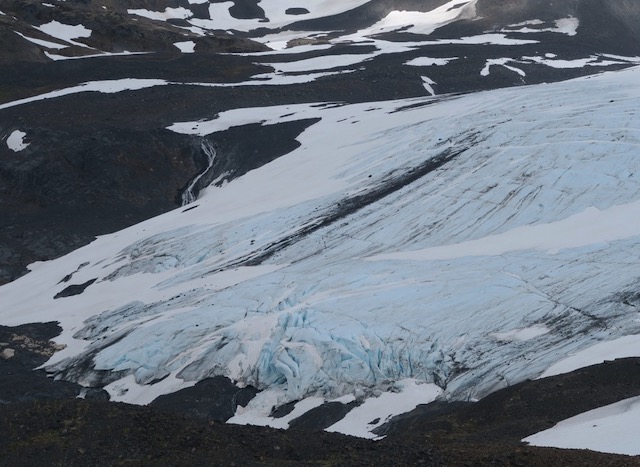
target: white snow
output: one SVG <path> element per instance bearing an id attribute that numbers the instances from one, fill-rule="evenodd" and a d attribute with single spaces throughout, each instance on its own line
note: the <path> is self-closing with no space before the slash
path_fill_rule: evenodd
<path id="1" fill-rule="evenodd" d="M 436 84 L 432 79 L 431 79 L 425 76 L 422 76 L 421 78 L 423 82 L 423 85 L 425 89 L 431 96 L 435 96 L 435 92 L 432 86 Z"/>
<path id="2" fill-rule="evenodd" d="M 263 52 L 258 52 L 257 54 L 265 53 L 263 54 L 283 53 L 287 51 L 287 47 L 290 41 L 303 38 L 308 39 L 313 39 L 320 35 L 326 35 L 326 33 L 303 31 L 292 31 L 287 30 L 279 32 L 267 34 L 253 39 L 268 46 L 274 50 Z"/>
<path id="3" fill-rule="evenodd" d="M 183 53 L 194 53 L 195 49 L 195 45 L 196 45 L 194 41 L 180 41 L 182 42 L 177 42 L 173 44 L 176 47 Z"/>
<path id="4" fill-rule="evenodd" d="M 123 78 L 125 79 L 96 81 L 89 82 L 79 85 L 43 94 L 6 103 L 0 105 L 0 110 L 16 106 L 47 99 L 55 98 L 82 92 L 90 92 L 113 93 L 131 90 L 137 90 L 155 86 L 171 84 L 165 80 L 151 79 Z"/>
<path id="5" fill-rule="evenodd" d="M 555 28 L 554 32 L 559 32 L 571 36 L 575 36 L 579 27 L 579 20 L 574 17 L 566 17 L 568 18 L 563 18 L 555 21 Z"/>
<path id="6" fill-rule="evenodd" d="M 338 44 L 351 41 L 365 43 L 369 46 L 374 46 L 375 50 L 371 52 L 362 54 L 338 54 L 278 63 L 263 63 L 273 67 L 276 71 L 273 77 L 286 77 L 288 73 L 296 73 L 329 70 L 341 67 L 351 66 L 374 58 L 380 55 L 398 53 L 406 51 L 410 51 L 422 46 L 446 44 L 482 44 L 505 45 L 520 45 L 534 43 L 537 41 L 510 39 L 502 34 L 485 34 L 477 36 L 465 37 L 458 39 L 444 39 L 432 41 L 406 42 L 394 42 L 375 39 L 371 39 L 359 33 L 341 37 L 331 42 Z M 444 65 L 457 58 L 437 58 L 420 57 L 407 62 L 408 65 L 421 66 Z M 524 71 L 505 65 L 509 59 L 499 59 L 495 64 L 500 64 L 524 76 Z M 276 51 L 268 53 L 273 55 Z M 247 55 L 259 55 L 257 54 L 243 54 Z M 285 42 L 280 45 L 284 47 Z M 308 50 L 302 49 L 301 52 Z M 297 50 L 293 49 L 292 53 Z"/>
<path id="7" fill-rule="evenodd" d="M 64 24 L 54 20 L 48 23 L 35 27 L 37 29 L 51 36 L 77 46 L 88 47 L 86 44 L 80 43 L 73 40 L 79 38 L 87 38 L 91 36 L 92 31 L 80 24 L 78 25 L 72 25 Z"/>
<path id="8" fill-rule="evenodd" d="M 271 43 L 264 41 L 267 45 L 275 50 L 271 50 L 258 52 L 234 53 L 230 53 L 230 55 L 249 56 L 258 56 L 281 55 L 301 54 L 312 51 L 332 49 L 333 45 L 328 43 L 323 43 L 304 45 L 300 45 L 291 47 L 287 47 L 287 40 L 276 43 Z"/>
<path id="9" fill-rule="evenodd" d="M 126 11 L 130 14 L 139 16 L 154 20 L 162 21 L 166 21 L 170 19 L 185 19 L 190 18 L 193 14 L 191 11 L 183 7 L 179 7 L 175 8 L 167 7 L 164 12 L 159 12 L 151 11 L 143 9 L 129 9 Z"/>
<path id="10" fill-rule="evenodd" d="M 460 18 L 469 18 L 476 14 L 474 7 L 476 0 L 453 0 L 428 12 L 408 11 L 392 11 L 383 19 L 368 28 L 358 31 L 356 34 L 360 36 L 371 36 L 387 32 L 400 30 L 413 33 L 426 35 L 430 34 L 438 28 Z"/>
<path id="11" fill-rule="evenodd" d="M 337 432 L 357 437 L 375 439 L 381 439 L 384 437 L 371 433 L 374 429 L 382 425 L 395 416 L 412 410 L 421 404 L 427 404 L 433 401 L 442 394 L 442 389 L 433 384 L 420 384 L 412 379 L 406 379 L 397 382 L 394 387 L 395 392 L 385 392 L 376 397 L 367 398 L 363 404 L 350 411 L 343 419 L 326 429 L 329 432 Z"/>
<path id="12" fill-rule="evenodd" d="M 257 399 L 252 400 L 246 408 L 238 407 L 236 415 L 226 422 L 239 425 L 245 425 L 268 426 L 274 428 L 284 429 L 288 428 L 291 421 L 301 416 L 307 412 L 321 405 L 325 402 L 323 398 L 319 397 L 310 397 L 302 400 L 296 403 L 293 410 L 288 414 L 282 417 L 276 418 L 259 410 L 255 411 L 251 410 L 251 406 L 255 405 L 268 408 L 277 405 L 278 399 L 283 393 L 276 391 L 265 391 L 257 395 Z M 258 400 L 261 404 L 255 404 Z"/>
<path id="13" fill-rule="evenodd" d="M 630 63 L 640 63 L 640 56 L 632 56 L 634 57 L 627 56 L 623 56 L 611 54 L 599 54 L 603 57 L 611 58 L 611 59 L 623 61 Z M 547 56 L 551 55 L 553 56 L 549 58 L 553 58 L 556 56 L 552 54 L 547 54 Z"/>
<path id="14" fill-rule="evenodd" d="M 593 344 L 640 333 L 640 316 L 622 297 L 635 295 L 640 271 L 640 160 L 639 67 L 561 83 L 454 96 L 346 105 L 322 103 L 242 109 L 221 113 L 214 121 L 173 124 L 172 130 L 203 136 L 235 124 L 321 118 L 297 137 L 299 148 L 221 187 L 208 186 L 188 211 L 178 209 L 98 240 L 61 258 L 30 265 L 31 273 L 0 288 L 0 323 L 8 325 L 59 319 L 64 332 L 55 341 L 68 345 L 47 363 L 48 370 L 90 384 L 105 370 L 123 371 L 127 376 L 108 388 L 123 401 L 140 402 L 146 387 L 155 395 L 218 373 L 276 396 L 254 399 L 239 417 L 267 416 L 273 404 L 318 397 L 327 400 L 355 394 L 370 398 L 396 382 L 412 378 L 420 388 L 439 382 L 447 385 L 442 397 L 467 400 L 540 374 L 554 363 Z M 83 89 L 100 91 L 168 84 L 143 81 L 88 83 Z M 70 284 L 79 284 L 97 278 L 81 295 L 53 300 L 53 296 Z M 336 215 L 336 211 L 355 204 L 364 195 L 372 198 L 364 207 Z M 371 419 L 364 418 L 348 430 L 369 432 Z M 88 358 L 98 373 L 75 374 Z M 148 384 L 162 377 L 170 378 L 171 388 Z M 399 399 L 411 406 L 418 399 L 400 394 Z M 425 168 L 448 156 L 440 167 Z M 59 280 L 74 272 L 68 284 Z"/>
<path id="15" fill-rule="evenodd" d="M 570 60 L 557 59 L 553 58 L 544 58 L 536 56 L 524 56 L 520 59 L 526 62 L 541 64 L 554 68 L 582 68 L 586 66 L 600 66 L 604 67 L 619 64 L 628 64 L 628 62 L 632 62 L 632 59 L 626 60 L 602 60 L 599 56 L 595 55 L 586 58 Z"/>
<path id="16" fill-rule="evenodd" d="M 446 65 L 452 61 L 457 60 L 457 57 L 447 58 L 437 58 L 423 57 L 419 57 L 408 61 L 404 64 L 411 66 L 442 66 Z"/>
<path id="17" fill-rule="evenodd" d="M 528 20 L 518 23 L 510 25 L 507 26 L 507 29 L 512 29 L 519 28 L 523 26 L 528 26 L 533 25 L 533 26 L 546 24 L 545 23 L 545 22 L 541 20 L 537 19 L 532 19 L 534 20 Z"/>
<path id="18" fill-rule="evenodd" d="M 602 363 L 608 360 L 614 360 L 619 358 L 634 357 L 640 357 L 640 335 L 631 335 L 608 341 L 599 343 L 577 352 L 555 363 L 542 373 L 539 377 L 543 378 L 571 372 L 580 368 Z M 629 308 L 636 308 L 632 304 Z M 633 310 L 637 312 L 640 310 Z"/>
<path id="19" fill-rule="evenodd" d="M 30 143 L 25 143 L 24 140 L 26 133 L 22 131 L 18 130 L 14 130 L 7 138 L 6 143 L 8 148 L 15 152 L 19 152 L 23 150 L 28 147 Z"/>
<path id="20" fill-rule="evenodd" d="M 635 456 L 640 455 L 640 443 L 638 442 L 640 430 L 640 397 L 634 397 L 610 405 L 589 411 L 563 421 L 549 429 L 523 439 L 523 441 L 535 446 L 555 447 L 573 449 L 588 449 L 594 451 Z"/>
<path id="21" fill-rule="evenodd" d="M 223 131 L 233 126 L 238 126 L 247 124 L 258 123 L 265 125 L 299 120 L 303 118 L 311 118 L 317 115 L 318 109 L 312 104 L 294 104 L 290 105 L 274 106 L 268 109 L 268 113 L 265 108 L 263 112 L 257 113 L 255 108 L 243 108 L 226 111 L 218 114 L 215 119 L 190 122 L 177 122 L 166 128 L 177 133 L 204 136 L 217 132 Z"/>
<path id="22" fill-rule="evenodd" d="M 35 44 L 51 49 L 61 49 L 65 48 L 69 46 L 68 44 L 61 44 L 30 37 L 20 33 L 16 31 L 13 31 L 17 34 L 27 40 Z"/>
<path id="23" fill-rule="evenodd" d="M 190 20 L 190 24 L 207 29 L 249 31 L 265 27 L 272 29 L 277 29 L 301 20 L 300 16 L 285 14 L 285 10 L 291 6 L 290 0 L 262 0 L 258 6 L 264 10 L 268 22 L 264 22 L 259 19 L 238 19 L 231 16 L 229 9 L 233 4 L 233 2 L 210 3 L 209 8 L 210 19 L 200 19 L 194 18 Z M 304 20 L 330 16 L 344 12 L 365 4 L 369 0 L 306 0 L 298 6 L 306 8 L 310 13 L 304 15 Z"/>
<path id="24" fill-rule="evenodd" d="M 554 21 L 554 25 L 551 27 L 530 28 L 524 26 L 542 26 L 548 23 L 540 20 L 532 20 L 508 26 L 500 31 L 503 32 L 533 33 L 546 32 L 551 32 L 565 34 L 569 36 L 574 36 L 577 34 L 577 30 L 580 24 L 578 19 L 570 16 L 566 18 L 562 18 Z"/>
<path id="25" fill-rule="evenodd" d="M 195 385 L 195 381 L 187 383 L 171 374 L 159 382 L 152 385 L 141 385 L 136 382 L 133 375 L 127 376 L 104 387 L 109 395 L 112 402 L 117 402 L 126 401 L 130 403 L 141 405 L 147 405 L 159 396 Z"/>
<path id="26" fill-rule="evenodd" d="M 346 54 L 344 55 L 329 55 L 289 62 L 275 63 L 262 63 L 265 65 L 273 67 L 277 72 L 283 72 L 287 73 L 296 72 L 308 72 L 313 71 L 328 70 L 360 63 L 373 57 L 376 54 Z"/>
<path id="27" fill-rule="evenodd" d="M 524 56 L 517 59 L 511 58 L 504 58 L 488 59 L 480 73 L 482 77 L 490 75 L 490 66 L 502 66 L 524 77 L 527 74 L 521 69 L 508 64 L 539 64 L 555 68 L 563 69 L 572 68 L 582 68 L 587 66 L 606 67 L 614 65 L 627 65 L 631 63 L 640 63 L 640 58 L 636 57 L 628 57 L 608 55 L 593 55 L 585 58 L 569 60 L 557 59 L 555 54 L 547 53 L 544 58 L 537 56 Z M 602 57 L 611 58 L 615 60 L 603 60 Z"/>
<path id="28" fill-rule="evenodd" d="M 473 36 L 463 37 L 459 39 L 440 39 L 435 41 L 423 42 L 425 45 L 430 43 L 437 44 L 479 44 L 502 45 L 522 45 L 538 43 L 536 40 L 518 39 L 508 38 L 505 34 L 489 33 Z"/>
<path id="29" fill-rule="evenodd" d="M 429 35 L 438 28 L 458 19 L 475 17 L 475 8 L 476 0 L 452 0 L 428 12 L 410 11 L 393 11 L 377 23 L 369 27 L 353 33 L 346 34 L 330 40 L 332 44 L 348 42 L 353 43 L 370 41 L 372 37 L 384 32 L 401 30 L 417 34 Z M 210 19 L 189 18 L 189 24 L 204 30 L 249 31 L 266 27 L 273 31 L 300 20 L 301 17 L 283 14 L 288 7 L 283 0 L 262 0 L 259 5 L 265 12 L 268 22 L 257 19 L 237 19 L 232 17 L 228 11 L 233 2 L 210 3 L 209 8 Z M 413 46 L 435 44 L 474 44 L 519 45 L 535 43 L 539 41 L 524 39 L 511 39 L 500 33 L 491 33 L 459 39 L 425 40 L 418 42 Z M 304 2 L 304 6 L 311 12 L 303 17 L 309 19 L 324 17 L 351 10 L 367 2 L 367 0 L 353 0 L 338 2 L 334 0 L 314 0 Z M 282 51 L 292 39 L 321 39 L 327 37 L 327 31 L 297 31 L 285 30 L 278 32 L 259 36 L 254 39 L 267 45 L 277 51 Z M 381 50 L 385 53 L 391 53 L 387 48 L 399 48 L 403 43 L 383 41 L 379 41 L 379 45 L 386 44 Z"/>
<path id="30" fill-rule="evenodd" d="M 130 90 L 137 90 L 155 86 L 170 85 L 209 87 L 231 87 L 254 86 L 277 86 L 310 82 L 325 76 L 352 72 L 353 70 L 313 73 L 295 75 L 283 75 L 276 73 L 268 73 L 261 75 L 254 75 L 250 81 L 235 83 L 211 83 L 169 82 L 159 79 L 124 78 L 117 80 L 106 80 L 89 82 L 39 95 L 0 104 L 0 110 L 37 101 L 59 97 L 82 92 L 93 92 L 112 93 Z M 53 55 L 45 52 L 48 57 L 57 60 L 73 58 Z M 77 59 L 104 56 L 108 54 L 99 54 L 90 56 L 72 57 Z M 128 55 L 129 51 L 121 54 Z"/>
<path id="31" fill-rule="evenodd" d="M 509 58 L 499 58 L 497 59 L 488 59 L 485 65 L 479 74 L 482 76 L 488 76 L 490 73 L 490 66 L 502 66 L 518 74 L 523 77 L 527 75 L 523 70 L 506 64 L 515 61 Z"/>
<path id="32" fill-rule="evenodd" d="M 92 54 L 76 56 L 64 56 L 50 53 L 45 51 L 44 54 L 49 58 L 54 61 L 65 60 L 73 60 L 94 58 L 112 56 L 119 56 L 138 55 L 145 54 L 148 52 L 131 52 L 127 51 L 110 53 L 111 52 L 103 52 L 96 54 Z"/>

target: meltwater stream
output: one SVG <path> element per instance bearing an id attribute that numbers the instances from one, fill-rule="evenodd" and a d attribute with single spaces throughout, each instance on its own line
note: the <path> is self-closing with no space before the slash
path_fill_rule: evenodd
<path id="1" fill-rule="evenodd" d="M 216 155 L 216 150 L 210 142 L 204 140 L 201 144 L 202 150 L 207 157 L 208 163 L 207 167 L 199 174 L 193 179 L 185 190 L 182 194 L 182 206 L 189 204 L 196 200 L 197 196 L 194 192 L 194 190 L 199 180 L 210 170 L 213 165 Z"/>

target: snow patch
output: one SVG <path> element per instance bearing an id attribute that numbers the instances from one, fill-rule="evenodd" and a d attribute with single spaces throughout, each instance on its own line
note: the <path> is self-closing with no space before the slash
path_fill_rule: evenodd
<path id="1" fill-rule="evenodd" d="M 383 19 L 371 26 L 363 30 L 359 30 L 356 34 L 360 36 L 371 36 L 388 32 L 400 30 L 417 34 L 429 35 L 438 28 L 443 26 L 462 17 L 469 16 L 475 10 L 468 8 L 476 4 L 476 0 L 453 0 L 439 7 L 427 12 L 409 11 L 392 11 Z"/>
<path id="2" fill-rule="evenodd" d="M 76 56 L 64 56 L 50 53 L 45 51 L 44 54 L 49 58 L 54 61 L 65 60 L 74 60 L 95 58 L 113 56 L 120 56 L 137 55 L 146 54 L 150 52 L 132 52 L 126 51 L 114 53 L 107 52 L 103 52 L 96 54 L 92 54 Z"/>
<path id="3" fill-rule="evenodd" d="M 636 357 L 640 357 L 640 335 L 625 336 L 611 341 L 602 342 L 579 351 L 572 355 L 552 365 L 539 376 L 539 378 L 548 377 L 571 372 L 584 367 L 602 363 L 608 360 L 614 360 L 619 358 Z"/>
<path id="4" fill-rule="evenodd" d="M 508 46 L 513 45 L 523 45 L 539 43 L 540 42 L 535 40 L 515 39 L 509 38 L 504 34 L 499 34 L 491 33 L 489 34 L 484 34 L 473 36 L 464 37 L 459 39 L 442 39 L 432 42 L 436 44 L 475 44 L 498 45 L 504 45 Z"/>
<path id="5" fill-rule="evenodd" d="M 44 40 L 30 37 L 16 31 L 13 31 L 17 34 L 30 42 L 50 49 L 63 49 L 68 47 L 68 45 L 56 43 L 49 41 Z"/>
<path id="6" fill-rule="evenodd" d="M 195 382 L 186 382 L 181 379 L 176 378 L 175 374 L 172 373 L 161 381 L 151 385 L 141 385 L 136 382 L 134 375 L 129 375 L 104 387 L 109 395 L 112 402 L 124 402 L 142 405 L 147 405 L 161 395 L 172 393 L 185 388 L 195 385 Z"/>
<path id="7" fill-rule="evenodd" d="M 425 90 L 432 96 L 435 96 L 435 92 L 432 86 L 436 84 L 435 82 L 428 77 L 424 76 L 421 77 Z"/>
<path id="8" fill-rule="evenodd" d="M 8 148 L 15 152 L 19 152 L 23 150 L 31 144 L 29 143 L 25 143 L 24 140 L 26 133 L 22 131 L 18 130 L 14 130 L 8 137 L 6 141 Z"/>
<path id="9" fill-rule="evenodd" d="M 562 421 L 549 429 L 530 436 L 521 440 L 534 446 L 564 448 L 569 449 L 587 449 L 601 452 L 634 456 L 640 455 L 640 443 L 638 443 L 638 435 L 640 431 L 640 397 L 633 397 L 610 405 L 595 409 Z"/>
<path id="10" fill-rule="evenodd" d="M 85 44 L 73 41 L 73 39 L 82 38 L 90 38 L 92 31 L 80 24 L 78 25 L 72 25 L 64 24 L 54 20 L 48 23 L 34 27 L 46 34 L 74 45 L 82 47 L 89 47 Z"/>
<path id="11" fill-rule="evenodd" d="M 215 119 L 198 121 L 177 122 L 166 128 L 169 130 L 177 133 L 204 136 L 229 129 L 230 127 L 258 123 L 265 125 L 288 122 L 310 118 L 314 118 L 323 114 L 322 109 L 315 104 L 293 104 L 261 108 L 261 112 L 257 113 L 256 109 L 250 108 L 235 109 L 223 112 L 217 115 Z"/>
<path id="12" fill-rule="evenodd" d="M 601 67 L 608 67 L 614 65 L 624 65 L 640 63 L 640 58 L 636 57 L 628 57 L 608 55 L 595 55 L 579 59 L 567 60 L 557 59 L 555 54 L 547 53 L 544 58 L 537 56 L 524 56 L 518 59 L 506 58 L 488 59 L 480 73 L 482 77 L 490 75 L 490 66 L 502 66 L 524 77 L 527 74 L 521 69 L 507 64 L 511 63 L 530 64 L 538 64 L 558 69 L 583 68 L 588 66 Z M 614 58 L 614 60 L 603 60 L 602 57 Z"/>
<path id="13" fill-rule="evenodd" d="M 183 53 L 194 53 L 195 49 L 195 45 L 196 45 L 194 41 L 180 41 L 182 42 L 177 42 L 173 44 L 176 47 Z"/>
<path id="14" fill-rule="evenodd" d="M 56 98 L 82 92 L 90 92 L 113 93 L 131 90 L 137 90 L 157 86 L 171 84 L 164 80 L 152 79 L 124 78 L 124 79 L 87 82 L 80 85 L 47 93 L 2 104 L 0 104 L 0 110 L 16 106 L 47 99 Z"/>
<path id="15" fill-rule="evenodd" d="M 189 20 L 192 25 L 206 29 L 223 30 L 250 31 L 267 26 L 271 29 L 278 29 L 295 22 L 300 21 L 298 17 L 286 14 L 286 9 L 292 5 L 282 0 L 262 0 L 258 6 L 264 10 L 267 23 L 258 18 L 244 19 L 238 19 L 231 16 L 229 9 L 234 3 L 230 1 L 210 4 L 208 8 L 210 19 L 193 18 Z M 304 0 L 304 7 L 310 12 L 304 16 L 304 20 L 332 16 L 353 9 L 366 3 L 369 0 L 344 0 L 340 1 L 330 0 Z"/>
<path id="16" fill-rule="evenodd" d="M 170 19 L 185 19 L 189 18 L 194 15 L 191 11 L 183 7 L 179 7 L 175 8 L 167 7 L 163 12 L 159 12 L 142 9 L 129 9 L 126 11 L 130 14 L 139 16 L 154 20 L 162 21 L 166 21 Z"/>
<path id="17" fill-rule="evenodd" d="M 376 54 L 356 54 L 348 55 L 330 55 L 295 61 L 278 63 L 261 63 L 264 65 L 273 67 L 278 72 L 282 73 L 319 71 L 320 70 L 326 70 L 353 65 L 372 58 Z"/>
<path id="18" fill-rule="evenodd" d="M 524 56 L 520 59 L 525 62 L 540 64 L 553 68 L 561 69 L 582 68 L 587 66 L 604 67 L 621 64 L 628 64 L 629 62 L 634 63 L 632 58 L 625 60 L 602 60 L 600 56 L 595 55 L 579 59 L 569 60 L 550 58 L 544 58 L 537 56 Z"/>
<path id="19" fill-rule="evenodd" d="M 548 23 L 540 20 L 531 20 L 507 26 L 507 27 L 500 30 L 500 32 L 532 33 L 549 32 L 564 34 L 571 36 L 575 36 L 580 24 L 579 19 L 571 16 L 566 18 L 562 18 L 554 21 L 554 25 L 550 27 L 531 28 L 526 26 L 542 26 Z"/>
<path id="20" fill-rule="evenodd" d="M 507 69 L 514 72 L 525 78 L 526 74 L 522 69 L 511 66 L 506 64 L 516 61 L 509 58 L 499 58 L 497 59 L 488 59 L 485 65 L 479 74 L 482 76 L 488 76 L 490 73 L 490 66 L 502 66 Z"/>
<path id="21" fill-rule="evenodd" d="M 442 394 L 442 389 L 433 384 L 421 384 L 413 379 L 405 379 L 396 382 L 394 388 L 395 392 L 385 392 L 376 397 L 367 398 L 364 403 L 350 411 L 343 419 L 326 429 L 329 432 L 336 432 L 357 437 L 373 439 L 381 439 L 384 438 L 371 432 L 388 421 L 394 416 L 411 411 L 421 404 L 427 404 L 433 401 Z"/>
<path id="22" fill-rule="evenodd" d="M 307 412 L 321 405 L 325 402 L 323 398 L 315 397 L 306 398 L 296 403 L 293 410 L 288 414 L 282 417 L 277 418 L 270 415 L 271 409 L 275 406 L 278 399 L 282 394 L 275 392 L 273 394 L 269 393 L 260 393 L 250 402 L 246 408 L 238 407 L 235 414 L 227 423 L 242 425 L 268 426 L 273 428 L 284 429 L 288 428 L 291 421 L 303 415 Z M 256 410 L 255 406 L 260 406 L 260 410 Z"/>
<path id="23" fill-rule="evenodd" d="M 452 61 L 457 60 L 459 57 L 445 58 L 437 58 L 423 57 L 419 57 L 405 62 L 405 65 L 414 66 L 442 66 L 446 65 Z"/>

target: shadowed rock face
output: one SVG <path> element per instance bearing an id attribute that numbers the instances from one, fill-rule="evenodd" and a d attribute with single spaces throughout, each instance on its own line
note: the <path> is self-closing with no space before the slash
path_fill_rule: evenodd
<path id="1" fill-rule="evenodd" d="M 8 150 L 0 153 L 0 179 L 2 183 L 3 195 L 0 201 L 0 211 L 3 220 L 0 231 L 2 237 L 1 280 L 11 280 L 29 263 L 39 259 L 50 259 L 85 243 L 95 235 L 115 230 L 175 207 L 176 198 L 199 165 L 197 150 L 185 138 L 137 131 L 97 128 L 90 130 L 87 125 L 80 125 L 77 130 L 63 131 L 46 128 L 28 128 L 34 141 L 24 153 L 10 154 Z"/>
<path id="2" fill-rule="evenodd" d="M 163 411 L 185 414 L 195 418 L 220 422 L 225 422 L 234 415 L 238 406 L 244 407 L 259 391 L 252 387 L 239 388 L 228 379 L 221 376 L 200 380 L 196 385 L 173 393 L 160 396 L 149 405 Z"/>
<path id="3" fill-rule="evenodd" d="M 585 0 L 568 0 L 561 2 L 555 2 L 548 0 L 479 0 L 476 4 L 476 10 L 479 17 L 490 19 L 497 25 L 507 23 L 518 22 L 521 18 L 530 19 L 551 20 L 562 16 L 575 15 L 577 6 Z"/>

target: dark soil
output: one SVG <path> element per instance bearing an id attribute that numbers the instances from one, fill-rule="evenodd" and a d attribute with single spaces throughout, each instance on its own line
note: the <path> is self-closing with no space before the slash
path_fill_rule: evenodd
<path id="1" fill-rule="evenodd" d="M 283 430 L 208 422 L 165 413 L 152 408 L 105 402 L 68 399 L 13 404 L 0 407 L 0 426 L 4 433 L 0 440 L 0 465 L 79 465 L 289 465 L 356 466 L 379 465 L 410 466 L 414 465 L 437 466 L 473 465 L 530 466 L 572 465 L 577 466 L 627 466 L 640 465 L 640 459 L 578 450 L 565 450 L 529 447 L 508 436 L 496 441 L 480 432 L 459 432 L 456 442 L 443 442 L 440 438 L 418 433 L 397 434 L 376 442 L 321 431 Z M 472 442 L 468 435 L 475 435 Z"/>

